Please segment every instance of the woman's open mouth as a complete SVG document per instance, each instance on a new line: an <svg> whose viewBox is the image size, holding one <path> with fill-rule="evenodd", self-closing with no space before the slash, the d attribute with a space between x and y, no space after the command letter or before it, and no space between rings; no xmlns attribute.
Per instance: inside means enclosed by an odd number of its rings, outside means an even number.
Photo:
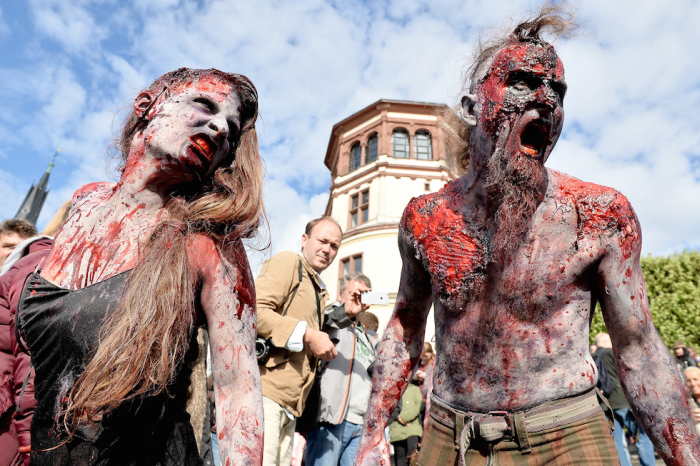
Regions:
<svg viewBox="0 0 700 466"><path fill-rule="evenodd" d="M531 156L539 156L549 141L550 130L548 125L540 120L534 120L526 125L520 136L520 143L522 148L525 153Z"/></svg>
<svg viewBox="0 0 700 466"><path fill-rule="evenodd" d="M207 160L211 161L214 154L216 152L217 146L211 138L204 134L197 134L189 139L199 148L201 153Z"/></svg>

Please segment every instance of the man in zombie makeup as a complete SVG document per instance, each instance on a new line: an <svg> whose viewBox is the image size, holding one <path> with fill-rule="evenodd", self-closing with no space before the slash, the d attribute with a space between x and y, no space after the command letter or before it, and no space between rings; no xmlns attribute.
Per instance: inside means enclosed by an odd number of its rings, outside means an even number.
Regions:
<svg viewBox="0 0 700 466"><path fill-rule="evenodd" d="M535 18L519 24L511 34L481 47L470 76L470 91L462 100L461 116L468 129L468 173L437 192L411 200L400 224L399 245L403 260L401 283L394 312L379 348L370 405L355 464L363 465L389 465L389 452L382 432L419 362L428 312L434 304L437 352L428 424L413 465L482 464L619 464L609 424L598 403L595 387L598 372L588 349L590 320L599 301L613 345L618 375L633 412L668 465L700 464L700 447L679 376L651 320L642 272L640 268L641 234L638 219L626 198L612 189L585 182L543 167L563 128L564 68L553 47L539 37L542 30L565 35L571 28L570 18L556 7L545 7Z"/></svg>

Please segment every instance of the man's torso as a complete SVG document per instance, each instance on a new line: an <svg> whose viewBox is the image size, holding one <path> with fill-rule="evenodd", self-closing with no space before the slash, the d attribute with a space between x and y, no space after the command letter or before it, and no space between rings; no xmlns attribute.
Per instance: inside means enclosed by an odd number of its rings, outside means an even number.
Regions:
<svg viewBox="0 0 700 466"><path fill-rule="evenodd" d="M596 384L597 375L594 362L588 351L589 324L596 293L596 266L604 255L608 239L616 235L622 238L624 252L625 235L637 233L625 230L626 221L632 213L623 197L612 189L586 183L560 173L548 171L549 185L545 199L538 207L522 245L503 262L489 263L489 242L486 228L465 218L463 178L450 183L440 192L413 200L406 209L403 226L413 238L417 254L431 278L438 340L438 357L435 369L434 390L439 397L450 403L476 411L506 410L515 411L584 392Z"/></svg>

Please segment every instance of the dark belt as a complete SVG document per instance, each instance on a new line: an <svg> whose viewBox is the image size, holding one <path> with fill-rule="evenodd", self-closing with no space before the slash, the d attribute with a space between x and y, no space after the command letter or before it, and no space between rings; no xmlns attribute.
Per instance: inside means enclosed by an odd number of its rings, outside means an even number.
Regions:
<svg viewBox="0 0 700 466"><path fill-rule="evenodd" d="M502 411L493 411L486 413L478 413L459 410L432 394L429 415L436 421L443 425L455 430L455 442L459 449L460 455L459 462L460 466L464 466L464 456L472 441L480 438L487 442L496 442L503 439L517 439L521 452L527 455L531 450L527 433L535 433L564 426L581 420L601 411L596 390L592 390L581 395L551 402L521 412L513 413Z"/></svg>

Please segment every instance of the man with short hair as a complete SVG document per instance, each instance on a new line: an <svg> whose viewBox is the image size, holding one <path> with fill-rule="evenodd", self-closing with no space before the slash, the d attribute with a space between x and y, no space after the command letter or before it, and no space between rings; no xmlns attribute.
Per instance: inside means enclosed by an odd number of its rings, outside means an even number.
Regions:
<svg viewBox="0 0 700 466"><path fill-rule="evenodd" d="M614 414L614 428L613 435L618 452L621 466L631 466L631 460L623 426L627 428L629 434L633 439L637 439L636 443L641 466L655 466L654 448L649 438L639 425L631 411L620 384L612 350L612 342L608 333L600 333L595 336L595 343L597 350L592 355L596 362L601 357L613 386L611 394L606 394L608 403Z"/></svg>
<svg viewBox="0 0 700 466"><path fill-rule="evenodd" d="M29 238L37 235L37 229L32 223L24 219L8 219L0 222L0 267L1 269L5 261L9 256L17 245Z"/></svg>
<svg viewBox="0 0 700 466"><path fill-rule="evenodd" d="M379 347L370 405L356 460L357 465L389 465L389 450L382 434L388 420L418 364L430 307L434 305L437 352L428 424L415 460L417 465L512 464L616 464L618 456L608 423L596 399L596 367L587 347L590 322L598 301L615 349L617 373L634 414L668 465L700 464L700 446L679 375L652 322L640 263L641 239L640 225L628 200L614 189L587 183L543 166L561 133L564 115L563 102L566 91L563 65L554 48L541 37L542 30L565 35L573 22L554 5L546 4L540 14L517 25L510 35L483 42L470 78L470 92L462 98L461 117L468 128L468 174L445 185L440 191L413 199L406 208L399 227L399 247L403 261L400 286L393 314Z"/></svg>
<svg viewBox="0 0 700 466"><path fill-rule="evenodd" d="M361 314L358 318L358 320L362 325L366 331L370 331L377 335L379 327L379 321L377 316L371 312L367 311Z"/></svg>
<svg viewBox="0 0 700 466"><path fill-rule="evenodd" d="M368 333L360 322L359 316L345 311L353 324L342 329L332 328L328 330L331 340L336 341L337 357L322 367L317 377L321 377L320 382L320 403L317 427L307 435L306 464L310 466L352 466L370 396L371 384L370 368L375 360L375 346L377 342L377 335L373 332ZM351 302L356 303L354 308L364 312L370 305L361 305L361 293L371 291L371 280L360 272L343 275L339 283L340 300L335 309L344 308Z"/></svg>
<svg viewBox="0 0 700 466"><path fill-rule="evenodd" d="M331 320L338 326L345 326L351 323L346 314L358 313L357 306L353 301L337 312L325 316L323 311L328 294L319 274L329 266L335 258L342 239L342 231L339 225L328 216L308 222L301 241L302 251L300 255L290 251L279 253L264 263L255 284L258 326L258 336L269 340L272 345L267 360L260 363L265 428L263 462L264 466L290 464L296 420L303 413L305 401L313 384L317 360L329 361L337 355L336 348L327 334L323 332L324 324Z"/></svg>

